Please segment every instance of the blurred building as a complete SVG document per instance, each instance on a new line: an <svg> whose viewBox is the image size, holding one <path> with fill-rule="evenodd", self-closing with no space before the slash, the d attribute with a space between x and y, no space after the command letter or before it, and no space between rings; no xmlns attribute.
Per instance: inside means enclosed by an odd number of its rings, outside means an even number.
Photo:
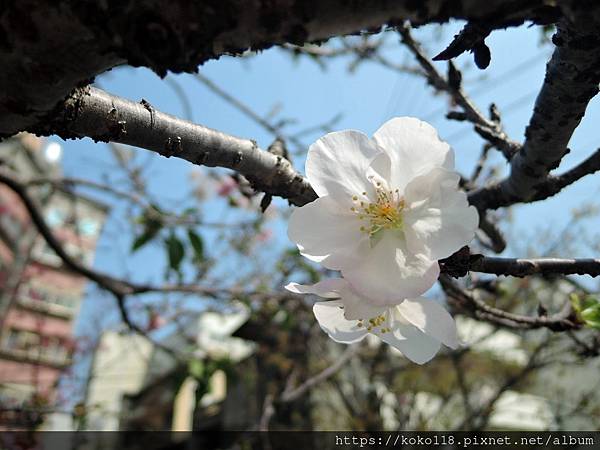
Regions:
<svg viewBox="0 0 600 450"><path fill-rule="evenodd" d="M156 345L146 338L128 331L105 331L101 338L92 363L85 399L85 424L83 429L97 431L134 430L173 430L188 431L196 427L207 428L213 423L204 410L206 422L202 424L194 423L195 400L199 379L206 378L206 394L198 400L203 409L224 401L226 391L230 389L224 371L219 369L207 370L208 362L225 359L239 366L252 352L252 344L230 335L247 320L248 314L243 308L233 313L204 312L190 319L184 329L178 327L166 331L160 339L160 345ZM164 348L175 350L179 355L175 357ZM184 355L191 361L189 366Z"/></svg>
<svg viewBox="0 0 600 450"><path fill-rule="evenodd" d="M164 444L172 444L186 438L186 433L170 433L201 430L245 429L256 417L256 412L249 414L241 400L250 398L242 374L255 376L256 370L252 368L253 343L231 336L248 318L247 309L241 308L226 314L207 311L187 319L183 327L167 325L156 334L151 332L153 341L125 329L105 331L101 337L93 358L83 403L79 407L80 417L71 424L72 429L91 431L134 431L130 434L96 433L87 448L100 449L122 446L129 448L157 448ZM141 435L134 432L147 430L170 432ZM235 370L235 374L220 364L226 360ZM178 356L174 356L164 349L174 349ZM151 440L145 443L143 436Z"/></svg>
<svg viewBox="0 0 600 450"><path fill-rule="evenodd" d="M66 269L59 258L48 246L31 221L25 207L17 195L6 186L0 184L0 427L5 428L37 426L42 419L40 413L51 408L56 399L56 385L61 374L69 367L73 351L72 326L82 302L87 279ZM89 264L93 261L96 244L107 213L106 207L95 201L45 183L32 185L30 192L40 205L46 221L67 252ZM61 173L59 162L61 150L57 143L48 144L33 136L24 134L0 143L0 156L3 166L14 170L22 180L58 177Z"/></svg>
<svg viewBox="0 0 600 450"><path fill-rule="evenodd" d="M121 434L104 433L102 439L122 439L118 444L129 449L178 448L175 441L199 437L188 434L171 432L210 431L199 436L223 439L236 433L218 433L255 429L263 414L263 403L273 380L282 382L274 365L285 363L285 356L274 346L280 328L244 314L219 314L210 312L193 319L184 327L176 327L160 343L170 348L194 353L195 357L176 360L161 348L142 337L126 332L111 331L104 333L94 359L84 410L86 430L118 430L132 432ZM355 429L356 423L347 413L339 392L345 392L355 399L356 388L374 392L373 409L382 419L380 427L367 429L408 429L455 430L465 417L460 395L448 395L446 383L452 371L448 358L438 357L426 366L409 364L402 370L399 388L377 381L371 386L368 376L369 365L350 361L336 375L337 390L324 381L289 407L292 414L301 415L303 422L291 416L296 429L310 429L318 431ZM579 392L591 387L590 379L598 370L598 362L568 368L569 377L554 365L538 372L527 383L504 390L493 406L486 430L523 430L536 431L562 429L584 430L593 428L594 418L570 417L566 429L557 422L554 408L558 405L569 406L559 394ZM462 340L473 345L468 365L469 377L480 377L470 393L474 408L495 396L498 388L497 381L488 373L516 374L528 364L527 344L520 334L471 319L460 318L458 323ZM344 348L340 346L324 338L303 345L312 349L311 365L335 360ZM403 423L399 421L399 407L406 395L415 395ZM224 355L232 363L228 369L210 364ZM219 448L220 442L202 442L192 448ZM116 442L95 442L93 448L115 448ZM271 430L285 429L289 422L279 423L272 421ZM168 432L150 434L150 441L143 439L145 430ZM374 338L367 343L376 350L381 341ZM285 405L279 404L278 413L285 413ZM308 402L310 409L303 409L303 402Z"/></svg>

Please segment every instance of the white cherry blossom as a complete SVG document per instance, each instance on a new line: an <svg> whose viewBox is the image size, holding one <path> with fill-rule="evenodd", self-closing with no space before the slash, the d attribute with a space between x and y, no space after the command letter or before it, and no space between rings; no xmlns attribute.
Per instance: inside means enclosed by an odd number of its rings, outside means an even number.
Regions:
<svg viewBox="0 0 600 450"><path fill-rule="evenodd" d="M292 282L285 287L290 291L301 294L313 294L332 300L314 303L313 311L321 327L334 341L349 344L357 342L372 334L401 352L405 357L418 364L423 364L432 359L443 344L455 350L459 344L455 322L448 312L436 302L427 298L406 299L397 305L389 306L378 306L358 293L343 279L328 279L313 285L300 285Z"/></svg>
<svg viewBox="0 0 600 450"><path fill-rule="evenodd" d="M435 129L428 124L415 118L405 117L389 120L375 133L372 140L358 131L343 131L327 134L309 148L306 164L306 175L319 198L293 212L287 234L304 256L334 270L339 270L357 291L382 305L393 305L400 299L418 297L434 284L439 274L438 259L447 257L471 241L478 224L477 210L468 204L466 194L458 188L459 176L454 170L454 155L448 144L440 140Z"/></svg>

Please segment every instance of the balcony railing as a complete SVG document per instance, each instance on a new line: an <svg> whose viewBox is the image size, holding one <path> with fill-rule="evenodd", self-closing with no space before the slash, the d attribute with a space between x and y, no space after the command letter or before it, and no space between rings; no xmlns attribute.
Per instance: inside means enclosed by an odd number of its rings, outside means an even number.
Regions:
<svg viewBox="0 0 600 450"><path fill-rule="evenodd" d="M49 366L54 368L61 369L68 367L72 362L72 358L68 355L63 357L52 355L42 352L37 349L35 351L13 348L7 348L3 345L0 349L0 359L6 359L18 362L22 362L37 365Z"/></svg>

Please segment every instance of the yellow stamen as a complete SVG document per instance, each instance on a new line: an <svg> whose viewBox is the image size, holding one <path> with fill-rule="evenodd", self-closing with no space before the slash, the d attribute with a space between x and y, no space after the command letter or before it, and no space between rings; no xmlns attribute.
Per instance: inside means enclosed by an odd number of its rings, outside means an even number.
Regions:
<svg viewBox="0 0 600 450"><path fill-rule="evenodd" d="M384 189L381 182L375 182L376 190L375 188L376 199L369 203L359 200L357 196L352 196L355 206L351 206L351 211L357 213L359 220L364 220L368 221L368 226L361 226L359 230L372 236L382 230L401 230L403 226L402 212L405 207L404 199L400 197L398 188L393 191ZM366 195L365 191L362 195Z"/></svg>

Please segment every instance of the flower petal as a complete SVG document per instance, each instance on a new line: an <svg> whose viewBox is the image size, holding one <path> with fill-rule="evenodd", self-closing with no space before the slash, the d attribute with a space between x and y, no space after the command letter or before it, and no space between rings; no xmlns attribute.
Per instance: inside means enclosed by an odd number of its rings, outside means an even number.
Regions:
<svg viewBox="0 0 600 450"><path fill-rule="evenodd" d="M416 299L408 299L397 306L397 310L406 320L431 337L451 348L456 349L459 345L456 324L452 317L445 308L435 301L421 297Z"/></svg>
<svg viewBox="0 0 600 450"><path fill-rule="evenodd" d="M381 126L374 134L374 141L389 155L391 162L390 184L393 189L398 189L402 192L407 184L415 177L429 172L432 168L441 166L448 169L454 169L454 155L449 145L440 139L435 129L427 123L413 117L401 117L392 119Z"/></svg>
<svg viewBox="0 0 600 450"><path fill-rule="evenodd" d="M313 311L318 322L321 327L334 341L348 344L360 341L367 335L366 328L358 326L358 321L352 320L347 320L344 316L342 306L342 302L338 300L323 302L317 302L313 307Z"/></svg>
<svg viewBox="0 0 600 450"><path fill-rule="evenodd" d="M333 279L325 279L313 285L303 285L293 282L292 282L285 286L285 289L293 293L300 294L311 294L326 298L338 298L342 295L339 292L347 288L347 282L340 278L335 278Z"/></svg>
<svg viewBox="0 0 600 450"><path fill-rule="evenodd" d="M344 318L348 320L369 319L378 316L390 308L385 306L374 305L369 299L357 293L345 279L341 278L332 278L323 280L313 285L302 285L292 282L285 286L288 291L299 294L313 294L325 298L338 299L342 302Z"/></svg>
<svg viewBox="0 0 600 450"><path fill-rule="evenodd" d="M344 317L349 320L354 320L361 319L366 320L378 316L386 311L390 307L374 304L371 299L365 297L356 292L346 280L340 279L345 285L344 287L340 289L341 297L340 299L344 306Z"/></svg>
<svg viewBox="0 0 600 450"><path fill-rule="evenodd" d="M338 204L329 196L321 197L310 203L294 210L290 218L288 228L288 237L298 245L302 254L322 264L328 268L338 270L343 266L354 264L362 259L362 253L368 246L368 236L360 230L361 223L356 214L352 213L348 208L347 212L342 210Z"/></svg>
<svg viewBox="0 0 600 450"><path fill-rule="evenodd" d="M434 259L446 258L471 241L478 226L479 218L476 208L468 204L466 193L458 188L459 175L455 172L437 168L426 174L415 178L407 186L405 192L405 200L407 208L403 215L407 245L410 251L416 253L423 253Z"/></svg>
<svg viewBox="0 0 600 450"><path fill-rule="evenodd" d="M363 133L352 130L347 130L327 134L309 147L306 163L306 175L316 193L320 197L329 195L341 202L351 202L352 196L365 191L369 192L372 188L366 177L367 170L372 158L379 152L375 144Z"/></svg>
<svg viewBox="0 0 600 450"><path fill-rule="evenodd" d="M440 343L436 340L409 324L396 324L395 329L391 332L382 333L378 331L374 333L383 341L401 352L407 358L417 364L423 364L429 361L436 355L440 348Z"/></svg>
<svg viewBox="0 0 600 450"><path fill-rule="evenodd" d="M385 189L391 189L390 183L391 177L391 166L392 162L388 153L382 151L373 158L369 167L367 171L367 178L371 180L372 178L371 184L378 181L382 183Z"/></svg>
<svg viewBox="0 0 600 450"><path fill-rule="evenodd" d="M439 267L436 261L431 260L423 255L416 255L408 251L405 240L396 236L393 231L384 231L381 240L367 253L363 257L362 262L352 267L342 269L342 273L356 291L366 297L372 300L372 303L379 305L392 305L400 303L406 298L415 298L430 289L436 281L439 274Z"/></svg>

